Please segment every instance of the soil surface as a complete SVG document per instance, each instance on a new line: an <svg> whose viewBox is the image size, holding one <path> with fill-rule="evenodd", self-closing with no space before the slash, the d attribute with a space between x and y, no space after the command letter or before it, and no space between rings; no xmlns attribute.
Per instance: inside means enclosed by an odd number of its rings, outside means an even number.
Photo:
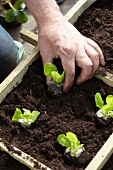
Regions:
<svg viewBox="0 0 113 170"><path fill-rule="evenodd" d="M5 99L0 106L0 137L6 141L30 155L36 159L49 167L54 170L84 170L85 168L105 142L113 131L113 123L112 123L106 127L100 128L96 123L95 118L95 114L98 109L95 105L95 94L100 91L105 102L106 96L110 94L113 95L113 88L106 85L100 80L93 78L82 84L78 86L74 85L69 92L59 97L53 98L49 95L45 81L45 77L43 73L43 68L41 58L40 58L32 64L23 79L22 83L11 92ZM90 8L86 10L82 16L79 19L75 25L82 34L94 40L99 44L103 51L106 60L106 64L105 68L112 72L113 58L113 0L99 0L93 4ZM62 133L67 134L65 133L69 131L75 133L80 141L84 144L85 150L79 158L75 158L75 162L73 163L64 156L65 148L58 144L57 140L57 136ZM37 110L41 113L35 123L31 124L30 128L26 129L22 129L18 123L11 120L16 108L20 109L25 108L31 110ZM0 166L2 170L28 170L28 168L11 158L10 156L3 152L0 152ZM113 157L111 157L107 164L103 168L102 170L113 170L113 165L112 163ZM61 66L59 61L55 61L57 66ZM79 68L78 71L79 74Z"/></svg>

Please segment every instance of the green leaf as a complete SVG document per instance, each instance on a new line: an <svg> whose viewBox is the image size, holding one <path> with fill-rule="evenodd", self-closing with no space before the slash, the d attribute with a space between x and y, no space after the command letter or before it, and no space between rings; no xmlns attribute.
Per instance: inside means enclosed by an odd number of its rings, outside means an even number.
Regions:
<svg viewBox="0 0 113 170"><path fill-rule="evenodd" d="M60 82L62 83L64 80L65 74L64 70L60 77Z"/></svg>
<svg viewBox="0 0 113 170"><path fill-rule="evenodd" d="M108 112L113 110L113 106L107 105L108 104L105 105L101 108L104 113L105 117Z"/></svg>
<svg viewBox="0 0 113 170"><path fill-rule="evenodd" d="M15 11L13 9L9 9L6 14L5 17L5 21L7 22L11 22L15 20L15 15L16 17Z"/></svg>
<svg viewBox="0 0 113 170"><path fill-rule="evenodd" d="M113 118L113 111L110 113L109 111L107 115L112 118Z"/></svg>
<svg viewBox="0 0 113 170"><path fill-rule="evenodd" d="M109 95L106 97L106 101L107 105L109 105L113 106L113 95Z"/></svg>
<svg viewBox="0 0 113 170"><path fill-rule="evenodd" d="M80 144L80 142L75 134L71 132L67 132L66 135L69 140L71 143L71 147L70 148L72 149L72 153L74 149L75 152L81 145Z"/></svg>
<svg viewBox="0 0 113 170"><path fill-rule="evenodd" d="M54 64L50 63L46 63L44 66L44 74L51 77L51 72L53 71L58 72L57 68Z"/></svg>
<svg viewBox="0 0 113 170"><path fill-rule="evenodd" d="M56 83L62 83L64 79L64 71L61 76L58 72L53 71L52 70L51 75L53 79Z"/></svg>
<svg viewBox="0 0 113 170"><path fill-rule="evenodd" d="M32 118L31 116L32 122L36 122L35 121L40 114L41 113L37 111L33 111L32 114Z"/></svg>
<svg viewBox="0 0 113 170"><path fill-rule="evenodd" d="M53 71L52 70L51 75L53 79L56 83L60 83L60 74L57 72Z"/></svg>
<svg viewBox="0 0 113 170"><path fill-rule="evenodd" d="M66 135L70 142L76 143L78 140L77 136L73 133L71 132L67 132Z"/></svg>
<svg viewBox="0 0 113 170"><path fill-rule="evenodd" d="M101 109L104 104L104 102L102 98L100 93L98 92L97 94L96 92L95 99L96 106L100 108Z"/></svg>
<svg viewBox="0 0 113 170"><path fill-rule="evenodd" d="M57 140L59 143L60 144L63 146L68 147L66 148L70 148L71 144L71 143L67 137L63 134L60 134L57 139Z"/></svg>
<svg viewBox="0 0 113 170"><path fill-rule="evenodd" d="M32 114L30 110L23 108L23 110L26 115L30 115L31 117L31 113Z"/></svg>
<svg viewBox="0 0 113 170"><path fill-rule="evenodd" d="M31 117L31 115L25 114L23 114L24 119L25 119L29 120Z"/></svg>
<svg viewBox="0 0 113 170"><path fill-rule="evenodd" d="M20 109L16 108L15 112L12 118L12 120L18 120L24 118L22 113Z"/></svg>
<svg viewBox="0 0 113 170"><path fill-rule="evenodd" d="M23 1L22 0L18 0L14 5L14 8L18 10L21 10L25 8L25 5Z"/></svg>
<svg viewBox="0 0 113 170"><path fill-rule="evenodd" d="M26 13L22 11L17 11L16 18L16 20L20 23L24 23L28 21L28 17Z"/></svg>

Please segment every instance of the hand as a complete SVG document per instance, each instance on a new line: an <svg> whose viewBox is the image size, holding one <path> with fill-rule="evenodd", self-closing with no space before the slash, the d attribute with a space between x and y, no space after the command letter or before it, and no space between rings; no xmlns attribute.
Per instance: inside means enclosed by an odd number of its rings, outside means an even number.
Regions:
<svg viewBox="0 0 113 170"><path fill-rule="evenodd" d="M80 84L89 79L94 75L99 66L99 65L103 65L105 64L103 54L99 46L92 40L83 36L79 31L62 16L62 17L57 18L57 17L48 21L43 24L39 31L39 46L40 52L42 57L43 65L46 63L53 63L53 59L56 58L60 57L62 64L63 68L65 71L65 81L63 87L64 92L67 92L72 86L74 82L74 78L76 73L75 65L76 61L78 65L82 70L76 82L76 84ZM46 83L48 84L50 80L47 76Z"/></svg>

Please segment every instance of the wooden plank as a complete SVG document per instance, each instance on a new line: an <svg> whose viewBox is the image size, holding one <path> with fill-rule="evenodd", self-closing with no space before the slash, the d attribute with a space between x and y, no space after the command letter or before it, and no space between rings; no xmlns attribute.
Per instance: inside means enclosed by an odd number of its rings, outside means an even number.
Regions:
<svg viewBox="0 0 113 170"><path fill-rule="evenodd" d="M60 10L63 15L66 15L69 11L79 0L66 0L60 5L59 6Z"/></svg>
<svg viewBox="0 0 113 170"><path fill-rule="evenodd" d="M74 24L82 13L94 2L97 0L79 0L70 10L65 16L66 19L72 24Z"/></svg>
<svg viewBox="0 0 113 170"><path fill-rule="evenodd" d="M7 153L15 159L19 161L21 163L25 165L31 169L32 170L42 170L46 169L47 170L51 170L51 169L40 162L39 162L35 159L29 155L23 152L17 148L12 145L9 147L12 148L12 151L8 149L8 148L1 138L0 139L0 149L1 151L5 151Z"/></svg>
<svg viewBox="0 0 113 170"><path fill-rule="evenodd" d="M105 71L105 75L97 74L95 74L95 77L101 80L108 85L112 87L113 87L113 74L109 73L110 72ZM104 69L103 67L102 69Z"/></svg>
<svg viewBox="0 0 113 170"><path fill-rule="evenodd" d="M85 170L101 170L101 169L107 161L113 152L113 134L111 134L111 135L102 147L98 152L96 155L88 165Z"/></svg>
<svg viewBox="0 0 113 170"><path fill-rule="evenodd" d="M23 28L20 32L20 35L23 40L35 46L38 44L38 35L28 30L24 29Z"/></svg>

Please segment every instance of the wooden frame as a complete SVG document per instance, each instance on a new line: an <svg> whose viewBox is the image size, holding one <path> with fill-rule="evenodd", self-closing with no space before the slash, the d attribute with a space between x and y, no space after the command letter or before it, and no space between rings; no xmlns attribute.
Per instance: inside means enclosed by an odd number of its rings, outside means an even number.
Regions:
<svg viewBox="0 0 113 170"><path fill-rule="evenodd" d="M23 77L27 70L29 65L35 60L39 57L39 50L37 45L38 41L38 35L35 34L25 29L20 32L22 39L23 39L27 42L35 46L36 46L27 57L23 59L20 63L10 74L0 85L0 103L1 103L9 92L21 82ZM107 161L113 152L113 147L112 143L113 139L113 134L111 134L111 135L96 155L88 165L85 170L101 170L101 169ZM77 21L78 18L84 11L86 9L96 0L79 0L71 9L65 16L66 19L73 24ZM27 166L31 169L34 170L39 170L35 168L33 162L37 162L41 165L42 169L45 167L48 169L46 170L51 170L51 169L47 167L33 158L26 154L21 151L24 156L24 157L28 157L32 159L32 162L26 161L27 160L23 159L23 156L19 156L8 150L1 138L0 141L0 149L6 152L11 155L11 156ZM112 86L113 88L113 75L110 73L106 72L105 76L103 76L97 73L95 76L96 77L100 79L110 86ZM18 150L18 149L13 146L12 145L13 149Z"/></svg>

